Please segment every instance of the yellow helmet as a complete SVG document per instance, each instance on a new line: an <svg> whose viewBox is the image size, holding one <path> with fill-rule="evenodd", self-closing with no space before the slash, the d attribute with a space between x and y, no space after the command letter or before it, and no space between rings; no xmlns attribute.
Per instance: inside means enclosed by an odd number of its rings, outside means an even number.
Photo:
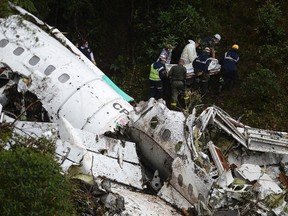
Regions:
<svg viewBox="0 0 288 216"><path fill-rule="evenodd" d="M232 46L232 49L238 50L239 49L239 45L235 44Z"/></svg>

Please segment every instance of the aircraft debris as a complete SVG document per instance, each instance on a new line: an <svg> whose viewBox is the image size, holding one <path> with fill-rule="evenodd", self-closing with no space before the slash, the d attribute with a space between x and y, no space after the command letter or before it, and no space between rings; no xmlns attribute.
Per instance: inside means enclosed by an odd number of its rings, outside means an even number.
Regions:
<svg viewBox="0 0 288 216"><path fill-rule="evenodd" d="M78 50L60 31L49 26L23 9L10 4L21 13L34 18L35 23L25 20L20 14L0 19L0 107L1 115L0 126L7 124L13 126L13 132L25 136L38 137L45 136L55 141L55 157L61 165L63 170L84 184L92 185L93 203L99 202L108 209L108 214L137 215L229 215L287 215L288 137L286 132L264 130L250 127L233 118L220 108L215 106L207 107L194 107L191 113L169 110L163 100L155 100L141 101L133 107L130 103L133 99L122 91ZM93 212L93 205L88 205L89 212ZM47 34L39 25L53 35ZM7 142L5 149L9 150L9 146Z"/></svg>

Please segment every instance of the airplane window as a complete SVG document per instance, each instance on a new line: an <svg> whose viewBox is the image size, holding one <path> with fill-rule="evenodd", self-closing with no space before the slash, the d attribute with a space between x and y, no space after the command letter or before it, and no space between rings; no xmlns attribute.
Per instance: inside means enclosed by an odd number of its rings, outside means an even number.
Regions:
<svg viewBox="0 0 288 216"><path fill-rule="evenodd" d="M178 176L178 183L182 188L183 182L183 177L180 173Z"/></svg>
<svg viewBox="0 0 288 216"><path fill-rule="evenodd" d="M162 135L163 142L164 141L168 141L171 137L171 131L169 129L165 129Z"/></svg>
<svg viewBox="0 0 288 216"><path fill-rule="evenodd" d="M33 56L29 61L29 64L33 66L35 66L40 60L41 59L37 56Z"/></svg>
<svg viewBox="0 0 288 216"><path fill-rule="evenodd" d="M56 69L53 65L50 65L45 69L44 74L48 76Z"/></svg>
<svg viewBox="0 0 288 216"><path fill-rule="evenodd" d="M192 198L193 194L193 187L190 183L188 186L188 193Z"/></svg>
<svg viewBox="0 0 288 216"><path fill-rule="evenodd" d="M2 48L6 46L9 42L7 39L4 39L0 40L0 47L2 47Z"/></svg>
<svg viewBox="0 0 288 216"><path fill-rule="evenodd" d="M63 83L67 82L70 78L71 77L67 74L65 73L61 75L58 77L58 80L62 83Z"/></svg>
<svg viewBox="0 0 288 216"><path fill-rule="evenodd" d="M16 56L20 56L24 51L25 50L21 47L17 47L13 52Z"/></svg>

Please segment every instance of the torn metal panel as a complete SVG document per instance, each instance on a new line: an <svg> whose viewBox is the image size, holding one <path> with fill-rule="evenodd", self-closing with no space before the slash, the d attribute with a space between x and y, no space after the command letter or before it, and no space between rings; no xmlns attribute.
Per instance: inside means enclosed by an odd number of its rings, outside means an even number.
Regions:
<svg viewBox="0 0 288 216"><path fill-rule="evenodd" d="M177 203L177 200L173 201L174 193L175 192L179 193L192 205L198 202L199 199L205 202L205 197L207 197L213 182L212 178L200 167L198 166L192 161L188 159L184 160L178 157L173 161L171 177L168 184L160 190L159 195L171 203ZM187 208L190 206L184 206L180 202L177 207L181 208L183 207ZM171 197L167 199L169 193Z"/></svg>
<svg viewBox="0 0 288 216"><path fill-rule="evenodd" d="M232 177L232 173L231 169L225 172L223 172L223 174L218 177L220 178L218 178L216 183L222 188L227 188L233 183L234 179L233 175Z"/></svg>
<svg viewBox="0 0 288 216"><path fill-rule="evenodd" d="M247 147L246 140L245 136L241 133L239 131L235 125L230 121L231 118L228 119L224 113L223 113L218 110L217 109L217 114L214 120L215 124L219 125L224 131L230 135L240 143L244 146ZM217 117L219 117L219 121Z"/></svg>
<svg viewBox="0 0 288 216"><path fill-rule="evenodd" d="M65 141L63 142L57 141L56 153L62 166L64 170L68 170L72 165L76 165L81 167L81 172L85 174L89 174L95 177L100 176L105 177L118 182L132 186L139 189L143 189L142 174L142 169L139 162L138 158L131 158L129 153L136 153L135 144L130 143L124 147L122 146L120 141L116 142L111 138L100 137L97 144L94 145L100 144L109 146L110 141L111 141L113 148L107 148L104 155L101 147L98 152L96 147L91 149L82 142L84 145L77 145ZM119 149L123 149L123 157L121 163L119 160ZM94 136L90 143L94 141Z"/></svg>
<svg viewBox="0 0 288 216"><path fill-rule="evenodd" d="M64 125L60 129L61 139L70 142L73 137L71 134L75 133L77 138L81 140L81 144L88 151L98 153L112 158L119 159L119 156L124 161L132 163L139 164L139 160L137 155L135 143L123 140L111 138L106 136L93 133L87 131L74 128L72 126L66 119L62 117L62 122Z"/></svg>
<svg viewBox="0 0 288 216"><path fill-rule="evenodd" d="M113 138L105 138L104 136L98 137L98 141L95 140L96 135L88 132L73 128L69 122L63 120L63 124L54 123L32 122L15 121L14 132L22 135L36 137L45 136L56 140L56 151L57 157L64 171L67 171L72 165L81 166L81 173L93 175L94 177L101 176L105 176L105 177L118 182L132 186L139 189L143 189L142 182L142 169L136 154L136 148L134 143L129 142L123 147L120 140L115 141ZM4 116L4 122L12 122L15 120L5 115ZM122 162L119 161L119 151L123 155ZM105 155L103 153L103 146L107 146ZM86 142L83 142L82 137L86 137ZM93 148L93 142L95 146L99 145L99 147ZM58 134L60 135L61 140L59 139Z"/></svg>
<svg viewBox="0 0 288 216"><path fill-rule="evenodd" d="M243 178L248 180L250 182L256 181L260 179L260 177L264 174L261 169L260 166L253 164L242 164L241 166L236 168L235 171L236 172Z"/></svg>
<svg viewBox="0 0 288 216"><path fill-rule="evenodd" d="M217 113L215 113L213 108L209 108L205 109L198 117L197 120L201 122L200 132L201 131L203 132L206 128L208 124L213 124L214 122L215 114Z"/></svg>
<svg viewBox="0 0 288 216"><path fill-rule="evenodd" d="M13 123L14 125L13 129L15 133L26 136L39 137L44 137L56 140L57 138L58 140L58 134L59 124L55 123L36 122L22 121L17 121L14 119L8 116L4 113L2 111L1 116L1 123Z"/></svg>
<svg viewBox="0 0 288 216"><path fill-rule="evenodd" d="M197 120L201 122L201 125L200 130L203 131L205 130L208 124L213 124L217 125L228 134L230 135L240 143L244 146L246 147L246 139L244 135L236 128L242 123L239 123L226 114L226 113L219 108L215 106L213 106L205 109L199 116Z"/></svg>
<svg viewBox="0 0 288 216"><path fill-rule="evenodd" d="M283 132L272 131L257 129L251 128L247 128L245 131L246 135L248 139L248 148L251 150L265 152L271 152L279 154L288 154L288 137L287 133Z"/></svg>
<svg viewBox="0 0 288 216"><path fill-rule="evenodd" d="M124 197L125 201L125 209L122 213L122 215L129 215L134 216L139 215L144 216L159 215L179 216L181 215L180 211L175 210L175 208L171 206L164 201L162 199L155 195L151 195L132 190L126 187L120 186L122 185L117 185L113 184L112 187L112 191L119 194ZM183 200L183 205L185 202L185 200Z"/></svg>
<svg viewBox="0 0 288 216"><path fill-rule="evenodd" d="M160 190L162 186L161 182L161 178L159 177L159 173L157 169L154 173L153 177L150 183L151 187L156 191L159 191Z"/></svg>
<svg viewBox="0 0 288 216"><path fill-rule="evenodd" d="M186 125L188 128L188 130L189 134L188 132L187 144L188 146L191 150L193 154L193 158L196 159L197 159L199 155L198 156L197 148L196 150L193 134L193 126L195 125L196 115L196 107L194 107L193 111L192 109L192 114L187 117L186 121Z"/></svg>
<svg viewBox="0 0 288 216"><path fill-rule="evenodd" d="M137 144L141 154L149 163L152 168L159 171L160 175L165 178L169 177L171 170L172 161L177 157L177 153L181 153L186 142L185 129L185 117L183 113L169 110L163 102L164 101L156 101L152 98L146 103L140 105L146 109L135 109L136 111L131 113L131 124L128 129L131 137Z"/></svg>
<svg viewBox="0 0 288 216"><path fill-rule="evenodd" d="M135 163L135 157L133 162L123 159L124 150L123 150L126 146L124 147L118 142L118 148L112 148L106 149L106 154L103 154L103 152L97 151L97 148L93 148L89 149L89 146L84 145L94 143L95 146L103 140L104 140L103 136L98 138L98 143L96 143L95 136L90 136L91 140L87 139L90 137L85 136L86 142L84 143L80 135L83 131L74 129L72 125L66 120L62 117L62 124L60 124L60 136L63 136L63 140L69 141L69 143L63 142L66 146L61 145L61 149L57 149L55 152L62 156L61 158L69 161L77 161L81 166L81 171L85 174L89 174L95 177L100 176L104 176L110 179L121 183L130 185L137 188L142 189L142 174L141 167L139 163ZM129 148L136 148L132 145L127 145L127 150ZM82 157L79 161L79 154L80 156L82 151ZM73 152L74 148L78 154L77 155ZM84 135L87 134L84 130ZM118 154L121 150L121 155ZM119 157L122 157L120 162ZM65 162L62 159L61 163ZM132 150L128 151L126 152L132 152ZM115 156L113 159L113 155Z"/></svg>
<svg viewBox="0 0 288 216"><path fill-rule="evenodd" d="M277 166L281 163L285 164L288 160L288 155L284 154L275 154L271 152L262 152L252 151L248 149L243 149L245 150L240 149L236 149L233 151L229 152L228 159L229 164L237 164L235 165L239 166L242 164L256 164L262 167L263 166L269 166L269 165L273 166L277 165Z"/></svg>
<svg viewBox="0 0 288 216"><path fill-rule="evenodd" d="M226 160L221 151L218 147L214 145L212 141L209 141L207 145L209 149L212 156L214 162L218 170L220 176L224 171L230 170L229 169L229 165Z"/></svg>
<svg viewBox="0 0 288 216"><path fill-rule="evenodd" d="M146 104L142 103L140 108L135 108L135 113L131 115L132 119L129 131L134 140L137 144L143 157L143 162L149 163L152 170L159 170L160 177L165 181L169 182L169 184L165 184L158 193L161 197L171 203L176 204L179 208L183 208L183 198L191 205L197 202L200 197L205 197L207 196L213 181L211 177L207 174L205 170L195 164L191 159L196 152L193 151L192 145L194 140L186 141L188 136L188 140L193 138L189 132L189 126L192 133L192 127L194 123L195 116L191 116L186 119L183 113L169 110L161 100L155 101L152 97ZM186 126L188 126L188 131L187 131Z"/></svg>
<svg viewBox="0 0 288 216"><path fill-rule="evenodd" d="M283 191L273 180L270 176L265 173L264 173L259 179L257 183L257 188L259 191L259 197L260 199L264 199L267 196L271 194L278 194L283 192Z"/></svg>
<svg viewBox="0 0 288 216"><path fill-rule="evenodd" d="M165 182L163 186L160 191L159 191L157 195L163 199L170 203L172 203L177 206L181 208L183 207L185 208L189 208L191 205L191 203L186 200L185 197L183 197L181 193L180 193L173 187L169 186L169 183L167 182Z"/></svg>

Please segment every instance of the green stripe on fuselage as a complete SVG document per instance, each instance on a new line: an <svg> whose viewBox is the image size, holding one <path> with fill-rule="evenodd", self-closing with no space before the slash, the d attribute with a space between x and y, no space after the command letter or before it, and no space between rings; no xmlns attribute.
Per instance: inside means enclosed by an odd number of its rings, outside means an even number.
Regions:
<svg viewBox="0 0 288 216"><path fill-rule="evenodd" d="M105 82L110 86L125 100L129 102L135 101L134 100L134 99L128 95L122 90L114 83L113 82L110 78L105 75L102 76L102 77Z"/></svg>

